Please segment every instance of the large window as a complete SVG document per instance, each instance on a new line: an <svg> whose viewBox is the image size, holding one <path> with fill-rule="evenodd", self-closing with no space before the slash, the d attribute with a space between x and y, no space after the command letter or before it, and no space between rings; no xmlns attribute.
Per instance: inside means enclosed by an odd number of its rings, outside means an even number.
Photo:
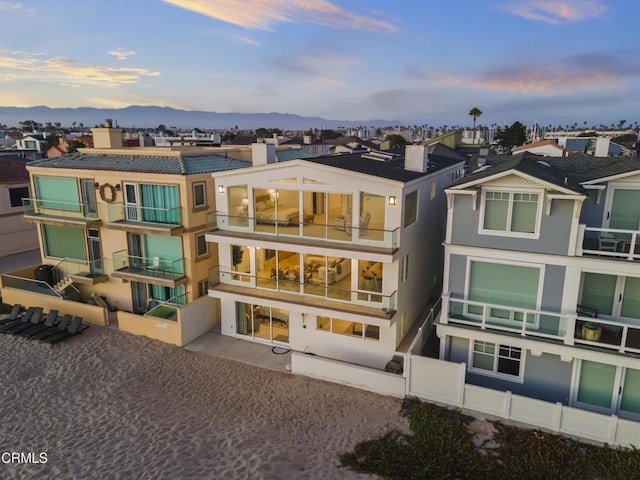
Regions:
<svg viewBox="0 0 640 480"><path fill-rule="evenodd" d="M163 185L141 184L140 188L142 204L142 217L143 221L173 224L180 224L180 204L178 187L171 185Z"/></svg>
<svg viewBox="0 0 640 480"><path fill-rule="evenodd" d="M78 259L79 260L87 260L84 230L76 228L42 224L41 229L43 240L45 255L49 257Z"/></svg>
<svg viewBox="0 0 640 480"><path fill-rule="evenodd" d="M583 360L579 364L578 386L575 395L575 401L585 406L604 413L613 413L625 418L629 418L637 421L640 420L640 370L629 368L618 367L593 361Z"/></svg>
<svg viewBox="0 0 640 480"><path fill-rule="evenodd" d="M468 279L468 300L485 303L492 305L487 308L487 321L491 323L510 324L519 327L525 318L528 326L538 326L538 317L534 312L525 313L522 309L534 310L538 309L541 272L542 268L516 265L475 261L470 261ZM468 307L468 314L481 316L484 310L482 305L470 303ZM500 308L500 306L509 307L517 308Z"/></svg>
<svg viewBox="0 0 640 480"><path fill-rule="evenodd" d="M267 341L289 343L289 311L273 307L236 302L236 330L237 334Z"/></svg>
<svg viewBox="0 0 640 480"><path fill-rule="evenodd" d="M322 316L318 316L317 321L317 329L320 330L342 335L368 340L379 341L379 326L365 324L359 322L355 322Z"/></svg>
<svg viewBox="0 0 640 480"><path fill-rule="evenodd" d="M470 361L471 368L481 373L485 372L498 375L504 375L508 377L522 377L522 349L520 348L507 345L501 345L490 342L480 341L474 341Z"/></svg>
<svg viewBox="0 0 640 480"><path fill-rule="evenodd" d="M17 187L9 188L10 207L14 208L21 207L23 206L22 198L29 198L29 187L25 186L23 187Z"/></svg>
<svg viewBox="0 0 640 480"><path fill-rule="evenodd" d="M205 234L200 234L196 236L196 253L197 257L202 257L208 255L209 251L208 248L208 244L206 240Z"/></svg>
<svg viewBox="0 0 640 480"><path fill-rule="evenodd" d="M530 236L534 235L538 232L540 213L540 194L528 192L484 191L484 203L481 215L481 232L486 233L502 232L519 235Z"/></svg>
<svg viewBox="0 0 640 480"><path fill-rule="evenodd" d="M78 184L75 178L52 177L36 176L34 180L39 207L72 211L80 211L79 195Z"/></svg>

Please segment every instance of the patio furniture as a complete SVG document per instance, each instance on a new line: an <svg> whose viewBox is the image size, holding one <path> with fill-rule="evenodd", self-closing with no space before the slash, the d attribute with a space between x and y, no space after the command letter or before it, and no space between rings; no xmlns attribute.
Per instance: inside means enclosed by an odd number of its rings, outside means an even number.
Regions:
<svg viewBox="0 0 640 480"><path fill-rule="evenodd" d="M36 307L29 307L25 313L12 321L4 324L0 327L0 333L4 333L13 326L18 325L24 323L29 323L36 310Z"/></svg>
<svg viewBox="0 0 640 480"><path fill-rule="evenodd" d="M67 313L59 322L56 326L52 326L31 334L29 338L37 340L59 332L66 331L73 316Z"/></svg>
<svg viewBox="0 0 640 480"><path fill-rule="evenodd" d="M3 326L2 333L16 334L23 330L28 328L31 326L36 325L40 323L42 319L42 313L43 309L40 307L35 307L33 313L27 322L23 320L10 325L6 329Z"/></svg>
<svg viewBox="0 0 640 480"><path fill-rule="evenodd" d="M48 314L45 319L43 323L35 324L31 325L27 328L21 330L15 333L21 336L28 337L33 334L44 329L55 325L58 315L58 310L52 309Z"/></svg>
<svg viewBox="0 0 640 480"><path fill-rule="evenodd" d="M18 319L20 311L21 311L22 307L20 304L14 304L10 312L8 317L2 320L0 320L0 325L3 325L8 323L13 322Z"/></svg>

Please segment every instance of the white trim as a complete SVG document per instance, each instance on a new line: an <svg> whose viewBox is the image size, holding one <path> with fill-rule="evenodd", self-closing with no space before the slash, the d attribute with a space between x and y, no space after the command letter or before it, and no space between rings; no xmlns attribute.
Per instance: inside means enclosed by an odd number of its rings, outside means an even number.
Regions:
<svg viewBox="0 0 640 480"><path fill-rule="evenodd" d="M602 224L602 228L609 228L611 217L611 213L615 191L619 189L622 190L640 190L640 185L636 184L617 182L611 182L608 186L603 213ZM638 225L637 229L640 229L640 225Z"/></svg>
<svg viewBox="0 0 640 480"><path fill-rule="evenodd" d="M588 184L589 185L605 182L609 182L612 181L631 176L634 176L640 173L640 169L634 170L613 175L605 177L600 177L596 179L580 182L586 189Z"/></svg>
<svg viewBox="0 0 640 480"><path fill-rule="evenodd" d="M494 175L484 177L465 183L451 187L449 188L452 190L460 190L480 184L502 178L511 175L515 175L540 185L542 189L546 189L561 191L574 195L578 193L574 190L554 183L547 182L536 176L526 174L516 169L510 169L505 171L497 173ZM472 173L469 175L473 175L473 171Z"/></svg>
<svg viewBox="0 0 640 480"><path fill-rule="evenodd" d="M545 189L539 189L512 187L482 187L481 200L478 227L478 235L504 236L514 238L529 238L540 239L540 234L542 213L545 196ZM513 214L514 194L518 193L533 194L538 195L535 224L533 233L515 232L510 230L510 224L513 219ZM486 203L486 194L489 192L509 193L507 217L507 231L484 229L484 223Z"/></svg>
<svg viewBox="0 0 640 480"><path fill-rule="evenodd" d="M194 208L198 208L207 206L208 205L207 200L206 181L199 181L197 182L193 182L192 185L192 194L193 204ZM198 204L196 201L196 187L202 185L203 191L204 202L202 204Z"/></svg>
<svg viewBox="0 0 640 480"><path fill-rule="evenodd" d="M525 360L527 351L524 347L519 347L506 343L498 343L484 340L474 339L470 339L469 344L467 371L476 374L513 382L516 383L524 383ZM516 376L504 373L498 372L499 352L500 346L520 349L519 370L518 375ZM487 343L492 343L494 346L493 363L493 367L492 371L473 366L473 361L474 345L475 341ZM504 336L503 339L508 340Z"/></svg>

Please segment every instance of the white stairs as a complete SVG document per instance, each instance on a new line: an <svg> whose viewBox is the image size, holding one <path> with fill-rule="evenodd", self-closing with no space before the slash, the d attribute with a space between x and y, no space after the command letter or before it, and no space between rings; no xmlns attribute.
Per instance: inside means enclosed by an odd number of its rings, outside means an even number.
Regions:
<svg viewBox="0 0 640 480"><path fill-rule="evenodd" d="M64 294L65 290L72 284L73 284L73 279L69 276L67 275L57 283L53 286L53 290L57 293L60 294Z"/></svg>

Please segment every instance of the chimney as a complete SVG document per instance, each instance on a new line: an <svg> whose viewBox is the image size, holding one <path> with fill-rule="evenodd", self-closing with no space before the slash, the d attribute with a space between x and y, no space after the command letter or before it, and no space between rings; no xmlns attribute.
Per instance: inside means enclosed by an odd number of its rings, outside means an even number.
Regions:
<svg viewBox="0 0 640 480"><path fill-rule="evenodd" d="M94 148L123 148L122 129L118 128L112 128L112 120L108 118L105 122L105 127L100 127L92 128L91 130L93 137Z"/></svg>
<svg viewBox="0 0 640 480"><path fill-rule="evenodd" d="M255 166L276 163L275 150L275 145L267 143L254 143L250 146L252 147L252 165Z"/></svg>
<svg viewBox="0 0 640 480"><path fill-rule="evenodd" d="M304 135L303 138L303 144L308 145L312 143L312 139L311 135Z"/></svg>
<svg viewBox="0 0 640 480"><path fill-rule="evenodd" d="M405 150L405 170L407 170L426 174L428 165L428 146L424 145L406 145Z"/></svg>

